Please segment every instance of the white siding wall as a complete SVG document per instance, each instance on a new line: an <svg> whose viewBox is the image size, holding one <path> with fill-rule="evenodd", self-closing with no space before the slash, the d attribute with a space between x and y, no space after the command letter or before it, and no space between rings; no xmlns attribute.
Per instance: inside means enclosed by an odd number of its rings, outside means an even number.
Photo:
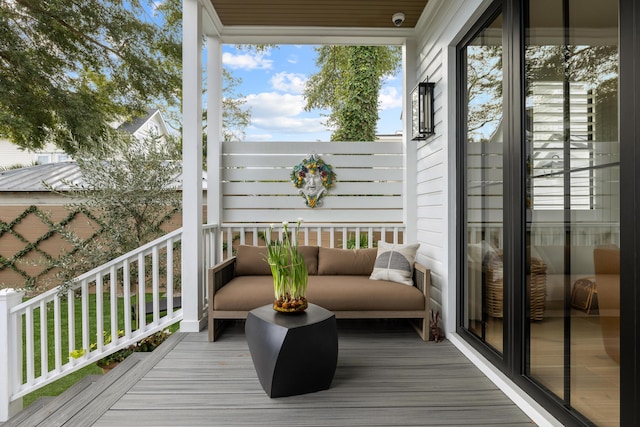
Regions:
<svg viewBox="0 0 640 427"><path fill-rule="evenodd" d="M435 300L440 302L441 306L436 305L433 309L442 311L445 331L455 332L456 288L456 269L455 265L456 237L455 229L456 207L456 179L455 160L456 154L455 103L456 93L455 46L488 2L469 0L431 0L424 15L430 17L419 23L417 31L417 81L435 82L435 135L426 140L417 142L417 239L421 246L418 261L431 268L432 294Z"/></svg>
<svg viewBox="0 0 640 427"><path fill-rule="evenodd" d="M16 145L7 140L0 139L0 167L7 167L19 164L25 166L31 166L38 158L38 154L46 155L48 159L45 163L52 162L64 161L68 160L66 153L52 144L47 144L43 149L36 152L24 150L22 150Z"/></svg>

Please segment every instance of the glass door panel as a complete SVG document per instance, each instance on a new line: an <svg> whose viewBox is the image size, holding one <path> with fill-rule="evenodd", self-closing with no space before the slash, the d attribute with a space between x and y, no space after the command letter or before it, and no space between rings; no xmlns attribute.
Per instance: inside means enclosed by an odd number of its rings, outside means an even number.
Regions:
<svg viewBox="0 0 640 427"><path fill-rule="evenodd" d="M528 2L524 53L525 62L526 156L526 276L529 337L526 374L554 394L565 404L600 426L619 426L619 283L620 197L617 90L618 84L618 27L616 3L591 0L547 0Z"/></svg>
<svg viewBox="0 0 640 427"><path fill-rule="evenodd" d="M503 170L502 93L502 15L499 15L462 49L462 61L466 66L464 73L466 116L465 120L466 184L466 243L467 252L464 291L464 327L499 352L503 352L503 277L502 270L503 226Z"/></svg>

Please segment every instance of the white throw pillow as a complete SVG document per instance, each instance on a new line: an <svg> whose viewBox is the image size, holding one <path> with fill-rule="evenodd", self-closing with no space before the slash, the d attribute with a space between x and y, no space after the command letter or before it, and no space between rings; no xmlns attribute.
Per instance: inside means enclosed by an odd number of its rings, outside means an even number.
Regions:
<svg viewBox="0 0 640 427"><path fill-rule="evenodd" d="M397 245L379 241L377 255L373 270L370 279L375 280L386 280L405 284L412 285L413 267L419 245L418 243L405 245Z"/></svg>

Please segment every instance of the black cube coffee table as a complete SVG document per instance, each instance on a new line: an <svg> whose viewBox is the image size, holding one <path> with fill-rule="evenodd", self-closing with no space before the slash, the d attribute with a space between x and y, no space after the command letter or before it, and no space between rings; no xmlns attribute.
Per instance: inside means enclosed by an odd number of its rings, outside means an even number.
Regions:
<svg viewBox="0 0 640 427"><path fill-rule="evenodd" d="M325 390L330 387L336 368L338 352L337 326L334 313L314 304L309 304L307 311L300 313L277 313L270 304L250 311L245 324L245 333L252 358L260 383L267 394L271 397L283 397Z"/></svg>

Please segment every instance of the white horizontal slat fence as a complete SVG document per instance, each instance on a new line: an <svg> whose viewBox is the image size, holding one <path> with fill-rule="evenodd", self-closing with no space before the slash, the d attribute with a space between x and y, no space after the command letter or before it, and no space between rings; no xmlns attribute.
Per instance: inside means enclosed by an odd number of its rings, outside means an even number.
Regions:
<svg viewBox="0 0 640 427"><path fill-rule="evenodd" d="M291 221L301 217L307 222L322 223L390 223L401 224L403 220L403 151L401 142L389 142L228 142L223 144L221 180L222 214L223 223L258 223L265 224L286 220ZM314 208L307 207L303 198L289 178L293 168L312 153L331 166L337 175L335 186L323 196L321 205Z"/></svg>

